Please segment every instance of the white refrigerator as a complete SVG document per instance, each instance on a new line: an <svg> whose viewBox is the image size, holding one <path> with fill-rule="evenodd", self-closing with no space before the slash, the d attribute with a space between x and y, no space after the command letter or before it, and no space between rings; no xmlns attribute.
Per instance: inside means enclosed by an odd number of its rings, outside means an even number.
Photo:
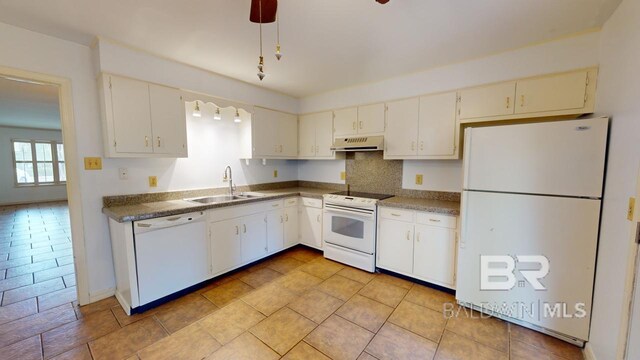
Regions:
<svg viewBox="0 0 640 360"><path fill-rule="evenodd" d="M461 235L459 243L456 298L459 303L577 344L588 341L607 143L608 117L590 119L472 128L465 130L464 171L461 219Z"/></svg>

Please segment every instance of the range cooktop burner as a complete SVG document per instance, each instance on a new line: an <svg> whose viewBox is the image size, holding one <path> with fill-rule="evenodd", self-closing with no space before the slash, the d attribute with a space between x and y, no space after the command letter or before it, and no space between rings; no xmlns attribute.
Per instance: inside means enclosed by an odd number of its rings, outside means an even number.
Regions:
<svg viewBox="0 0 640 360"><path fill-rule="evenodd" d="M366 193L367 192L341 191L343 192L337 192L332 194L334 195L338 195L348 197L353 197L364 198L369 199L382 200L393 197L393 195L384 194Z"/></svg>

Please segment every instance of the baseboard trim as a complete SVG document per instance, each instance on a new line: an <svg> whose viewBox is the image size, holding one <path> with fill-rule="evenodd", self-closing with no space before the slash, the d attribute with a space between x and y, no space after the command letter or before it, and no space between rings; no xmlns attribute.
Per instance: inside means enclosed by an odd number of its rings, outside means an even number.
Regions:
<svg viewBox="0 0 640 360"><path fill-rule="evenodd" d="M23 205L27 205L41 203L59 202L64 201L68 201L68 199L67 198L63 198L61 199L56 199L38 200L26 201L10 202L6 202L0 203L0 206L8 206Z"/></svg>
<svg viewBox="0 0 640 360"><path fill-rule="evenodd" d="M587 342L583 350L583 353L585 360L597 360L597 358L596 358L592 348L591 347L589 342Z"/></svg>
<svg viewBox="0 0 640 360"><path fill-rule="evenodd" d="M96 292L90 293L89 296L89 303L93 303L107 298L115 295L115 288L109 288Z"/></svg>

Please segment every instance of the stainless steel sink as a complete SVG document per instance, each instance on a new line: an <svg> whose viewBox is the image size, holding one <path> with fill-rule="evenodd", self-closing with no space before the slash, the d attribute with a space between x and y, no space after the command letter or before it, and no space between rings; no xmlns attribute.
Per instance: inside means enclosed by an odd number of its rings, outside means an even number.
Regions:
<svg viewBox="0 0 640 360"><path fill-rule="evenodd" d="M231 196L229 195L220 195L216 196L211 196L195 198L186 199L184 200L196 202L204 204L217 203L231 201L235 200L246 199L247 198L236 195Z"/></svg>
<svg viewBox="0 0 640 360"><path fill-rule="evenodd" d="M253 193L241 193L237 195L221 195L192 198L184 199L184 200L196 202L204 204L218 203L222 202L226 202L236 200L241 200L264 197L264 195Z"/></svg>

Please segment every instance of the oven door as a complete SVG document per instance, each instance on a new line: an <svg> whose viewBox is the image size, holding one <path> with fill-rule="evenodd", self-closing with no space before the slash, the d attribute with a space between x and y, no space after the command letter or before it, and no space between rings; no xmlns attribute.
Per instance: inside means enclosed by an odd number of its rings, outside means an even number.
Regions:
<svg viewBox="0 0 640 360"><path fill-rule="evenodd" d="M375 210L369 209L354 208L329 204L325 203L323 211L323 234L325 242L370 254L374 254L375 242Z"/></svg>

